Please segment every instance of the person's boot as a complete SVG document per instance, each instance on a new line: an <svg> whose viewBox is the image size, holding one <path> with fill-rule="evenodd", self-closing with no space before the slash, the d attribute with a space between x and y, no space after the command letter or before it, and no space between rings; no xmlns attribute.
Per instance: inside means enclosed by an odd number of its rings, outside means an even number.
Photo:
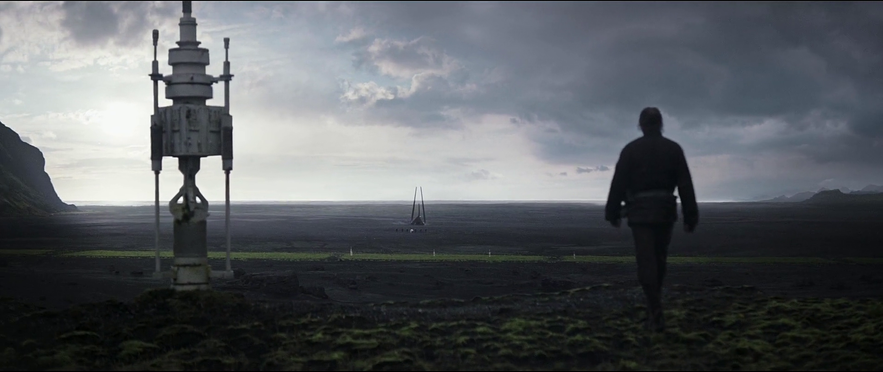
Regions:
<svg viewBox="0 0 883 372"><path fill-rule="evenodd" d="M659 306L656 311L654 315L654 324L653 332L664 332L665 328L664 312L661 306Z"/></svg>
<svg viewBox="0 0 883 372"><path fill-rule="evenodd" d="M664 329L664 319L663 310L661 305L661 301L657 301L649 300L647 308L647 321L645 327L648 331L655 332L662 332Z"/></svg>
<svg viewBox="0 0 883 372"><path fill-rule="evenodd" d="M648 301L648 304L646 312L647 313L647 317L645 325L645 329L650 332L657 332L661 331L664 327L662 314L662 310L661 305L652 301Z"/></svg>
<svg viewBox="0 0 883 372"><path fill-rule="evenodd" d="M644 326L646 331L654 331L656 327L654 319L655 320L652 308L648 307L646 311L646 320Z"/></svg>

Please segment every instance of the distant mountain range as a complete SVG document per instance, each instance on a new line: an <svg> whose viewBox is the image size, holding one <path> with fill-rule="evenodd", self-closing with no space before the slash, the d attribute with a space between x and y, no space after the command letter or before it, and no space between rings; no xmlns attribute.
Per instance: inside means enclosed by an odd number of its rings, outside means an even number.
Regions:
<svg viewBox="0 0 883 372"><path fill-rule="evenodd" d="M858 202L871 201L883 201L883 186L879 185L868 185L860 190L852 191L847 188L845 193L839 189L830 190L823 188L816 192L800 192L789 197L784 195L775 198L759 201L762 202L784 203L807 202L837 202L854 201Z"/></svg>

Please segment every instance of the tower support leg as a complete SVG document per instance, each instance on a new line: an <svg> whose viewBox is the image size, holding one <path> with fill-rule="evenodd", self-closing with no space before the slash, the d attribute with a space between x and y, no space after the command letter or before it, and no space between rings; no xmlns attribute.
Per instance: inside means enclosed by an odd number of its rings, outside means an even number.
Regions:
<svg viewBox="0 0 883 372"><path fill-rule="evenodd" d="M153 275L156 278L162 278L160 251L160 234L159 229L160 221L159 212L160 214L159 193L159 175L160 171L155 171L155 240L155 271Z"/></svg>
<svg viewBox="0 0 883 372"><path fill-rule="evenodd" d="M211 289L209 282L211 271L207 257L207 229L208 203L195 185L195 177L199 169L200 157L179 157L179 169L184 176L184 183L181 189L170 202L170 210L174 218L174 234L173 247L174 257L171 274L172 280L172 288L179 291Z"/></svg>
<svg viewBox="0 0 883 372"><path fill-rule="evenodd" d="M231 249L230 226L230 171L225 169L225 224L226 246L226 263L225 268L228 273L232 274L231 259Z"/></svg>

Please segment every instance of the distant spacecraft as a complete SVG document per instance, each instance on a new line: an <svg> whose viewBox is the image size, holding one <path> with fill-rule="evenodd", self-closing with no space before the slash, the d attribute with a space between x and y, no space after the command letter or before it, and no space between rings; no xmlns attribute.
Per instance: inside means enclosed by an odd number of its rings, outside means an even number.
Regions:
<svg viewBox="0 0 883 372"><path fill-rule="evenodd" d="M410 225L419 225L421 226L426 225L425 205L424 203L423 196L422 187L419 187L420 191L421 201L420 205L416 205L417 187L415 187L414 201L412 205L412 209L411 220ZM415 217L415 209L417 213Z"/></svg>

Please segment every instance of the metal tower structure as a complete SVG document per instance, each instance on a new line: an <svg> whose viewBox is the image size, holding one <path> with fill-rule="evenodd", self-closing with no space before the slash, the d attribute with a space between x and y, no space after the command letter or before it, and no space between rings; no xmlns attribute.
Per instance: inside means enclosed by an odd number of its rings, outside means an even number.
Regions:
<svg viewBox="0 0 883 372"><path fill-rule="evenodd" d="M230 114L229 84L233 77L230 73L229 52L229 38L224 38L225 58L222 75L216 77L206 74L206 67L210 62L208 49L198 47L201 43L197 39L197 21L192 16L192 1L183 1L183 15L179 21L180 39L176 43L179 47L169 49L168 62L172 69L172 75L159 74L157 55L158 30L153 30L154 59L150 76L153 82L154 113L151 117L151 151L152 169L155 174L155 213L156 277L164 277L161 269L159 239L159 175L162 169L163 157L178 157L178 168L183 174L183 185L169 203L169 209L174 218L173 262L170 275L173 288L177 290L210 289L210 277L232 277L230 257L230 173L232 169L232 118ZM226 271L213 273L207 259L207 231L208 203L196 185L195 177L200 168L200 159L209 156L221 156L226 179L226 207L225 211L226 237ZM224 81L224 106L208 106L205 101L213 98L212 84ZM159 107L158 96L158 84L161 80L165 85L165 97L173 102L172 106Z"/></svg>
<svg viewBox="0 0 883 372"><path fill-rule="evenodd" d="M412 203L411 225L425 225L426 223L425 205L424 203L422 187L419 187L420 192L421 204L419 205L416 204L417 191L417 187L415 187L415 191L413 205ZM417 213L415 219L415 208Z"/></svg>

